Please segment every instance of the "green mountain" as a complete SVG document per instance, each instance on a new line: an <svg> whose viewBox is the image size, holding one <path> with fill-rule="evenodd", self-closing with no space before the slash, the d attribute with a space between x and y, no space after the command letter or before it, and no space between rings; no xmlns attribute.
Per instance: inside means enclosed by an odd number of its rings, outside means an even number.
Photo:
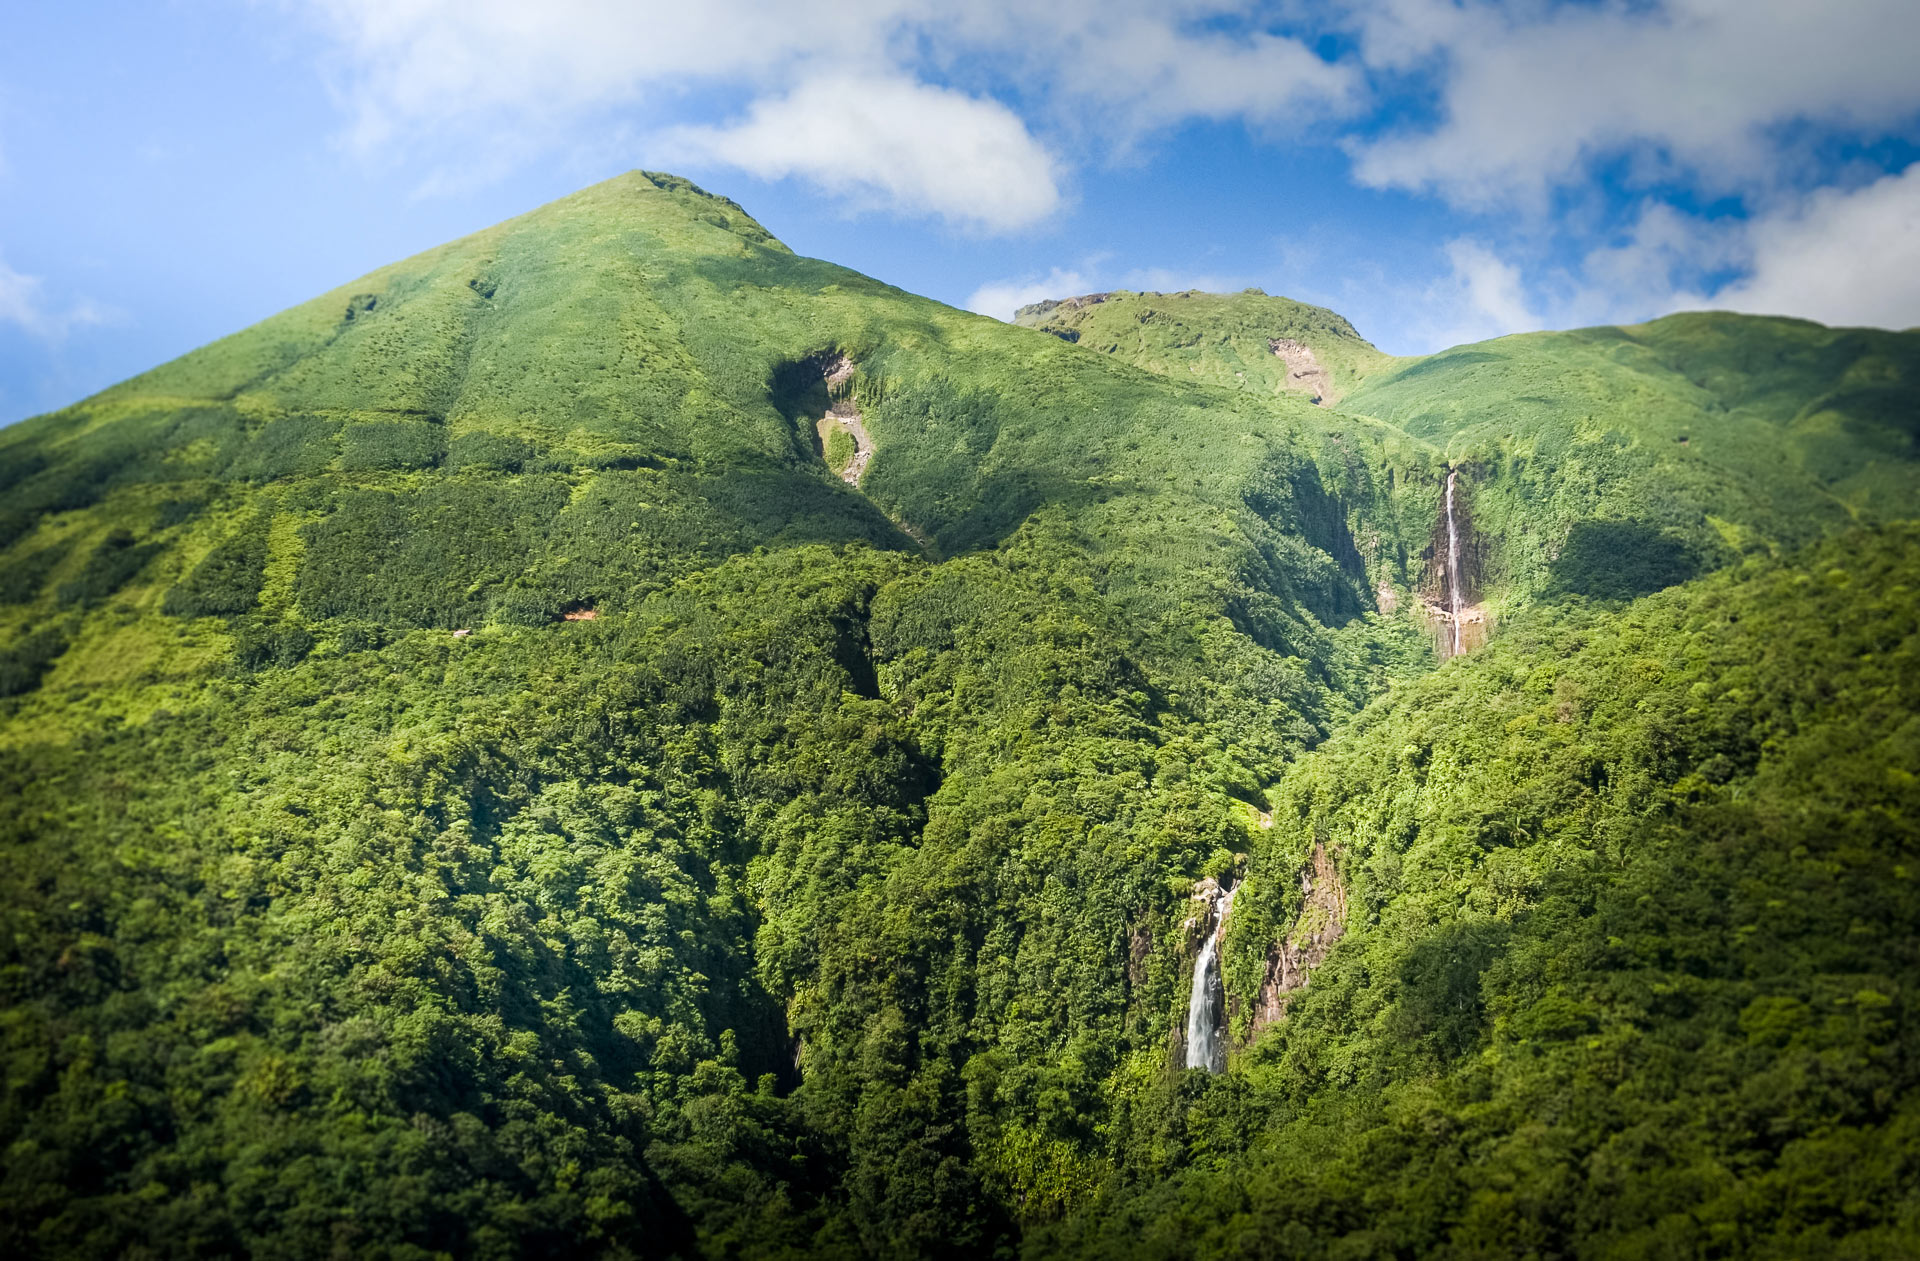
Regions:
<svg viewBox="0 0 1920 1261"><path fill-rule="evenodd" d="M1432 446L1440 463L1465 470L1478 547L1467 560L1476 588L1501 605L1561 592L1621 597L1647 593L1750 552L1797 547L1853 524L1910 515L1920 498L1920 420L1912 402L1920 371L1920 336L1863 329L1830 329L1803 321L1711 314L1676 315L1643 326L1518 335L1409 360L1381 355L1331 312L1250 291L1236 295L1114 293L1025 308L1020 320L1157 373L1285 396L1313 389L1345 413L1377 419ZM1302 380L1302 347L1316 359Z"/></svg>
<svg viewBox="0 0 1920 1261"><path fill-rule="evenodd" d="M1915 960L1915 426L1920 338L1721 315L1503 340L1414 361L1382 356L1337 315L1264 295L1089 295L998 324L788 251L738 206L667 175L634 173L378 272L69 408L0 433L0 776L5 776L0 1241L11 1256L74 1256L1897 1255L1920 1248L1920 1046L1904 1013Z"/></svg>

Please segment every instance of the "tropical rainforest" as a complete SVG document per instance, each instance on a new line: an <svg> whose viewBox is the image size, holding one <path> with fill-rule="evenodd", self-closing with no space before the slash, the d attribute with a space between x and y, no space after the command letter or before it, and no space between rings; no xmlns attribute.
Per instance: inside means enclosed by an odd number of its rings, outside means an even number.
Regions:
<svg viewBox="0 0 1920 1261"><path fill-rule="evenodd" d="M1920 673L1920 335L1711 313L1389 357L1333 313L1258 292L1064 295L1001 324L792 253L738 206L672 176L636 172L385 269L65 409L0 430L0 1250L13 1257L1893 1258L1920 1252Z"/></svg>

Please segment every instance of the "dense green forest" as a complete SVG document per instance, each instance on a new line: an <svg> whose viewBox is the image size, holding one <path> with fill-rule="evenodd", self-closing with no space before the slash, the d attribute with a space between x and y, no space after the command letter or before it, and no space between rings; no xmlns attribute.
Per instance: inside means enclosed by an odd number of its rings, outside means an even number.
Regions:
<svg viewBox="0 0 1920 1261"><path fill-rule="evenodd" d="M1092 295L998 324L791 253L736 205L670 176L634 173L364 278L67 409L0 431L0 1055L0 1249L22 1257L1920 1256L1920 1048L1905 987L1920 965L1918 668L1920 337L1719 315L1506 339L1414 361L1381 355L1336 314L1260 294ZM1224 1048L1223 1072L1188 1067L1195 1012ZM827 412L862 423L863 464ZM1479 628L1451 652L1453 603Z"/></svg>

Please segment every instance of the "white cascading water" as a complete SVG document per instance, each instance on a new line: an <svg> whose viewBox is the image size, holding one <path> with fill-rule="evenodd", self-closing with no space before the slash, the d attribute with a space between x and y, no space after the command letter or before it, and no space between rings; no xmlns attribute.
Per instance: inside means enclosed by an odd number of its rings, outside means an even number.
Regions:
<svg viewBox="0 0 1920 1261"><path fill-rule="evenodd" d="M1217 947L1222 936L1234 894L1226 892L1220 900L1217 921L1204 942L1195 966L1187 1023L1187 1068L1219 1073L1225 1069L1225 1057L1220 1032L1224 993L1218 970Z"/></svg>
<svg viewBox="0 0 1920 1261"><path fill-rule="evenodd" d="M1452 628L1452 655L1459 655L1461 651L1460 583L1458 557L1458 541L1454 510L1455 481L1458 473L1450 468L1447 481L1445 506L1446 510L1448 541L1447 567Z"/></svg>

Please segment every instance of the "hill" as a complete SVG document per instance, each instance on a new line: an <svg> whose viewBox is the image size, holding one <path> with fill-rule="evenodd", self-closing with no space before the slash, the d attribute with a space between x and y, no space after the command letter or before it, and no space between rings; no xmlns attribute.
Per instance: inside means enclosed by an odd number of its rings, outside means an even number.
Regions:
<svg viewBox="0 0 1920 1261"><path fill-rule="evenodd" d="M1227 1250L1470 1252L1504 1236L1572 1252L1621 1203L1621 1248L1687 1214L1704 1238L1883 1250L1910 1229L1905 869L1913 537L1902 429L1913 394L1901 340L1741 319L1510 340L1413 364L1380 356L1335 315L1268 297L1123 295L1041 314L1052 334L962 313L786 249L738 206L671 176L636 172L382 270L0 438L0 841L2 1242L10 1255L918 1255ZM1491 646L1440 667L1435 626L1460 583L1505 602ZM1650 455L1673 397L1706 415L1691 475ZM1548 1121L1552 1147L1528 1156L1547 1102L1624 1084L1616 1103ZM1573 541L1626 521L1687 563ZM1312 396L1268 339L1308 347L1336 389ZM1749 429L1801 454L1774 464L1732 455ZM1858 1178L1800 1179L1796 1169L1863 1153ZM1515 394L1504 423L1465 406L1474 389ZM1798 919L1724 918L1785 899L1799 881ZM1782 1047L1789 1081L1737 1095Z"/></svg>
<svg viewBox="0 0 1920 1261"><path fill-rule="evenodd" d="M1298 396L1332 407L1364 376L1393 361L1362 338L1344 318L1331 311L1251 289L1229 296L1189 290L1170 294L1119 291L1046 301L1021 308L1014 321L1165 375L1186 374L1214 384L1271 395Z"/></svg>
<svg viewBox="0 0 1920 1261"><path fill-rule="evenodd" d="M1461 471L1461 496L1475 536L1463 555L1471 599L1502 609L1558 592L1620 598L1643 594L1758 551L1797 547L1854 524L1909 516L1920 493L1920 425L1912 402L1920 379L1920 335L1717 313L1678 315L1640 326L1517 335L1416 358L1385 357L1332 312L1251 291L1236 295L1115 293L1027 307L1020 320L1172 379L1196 378L1264 393L1319 393L1322 404L1386 424L1433 449L1435 462ZM1301 378L1296 347L1305 347L1319 366Z"/></svg>

